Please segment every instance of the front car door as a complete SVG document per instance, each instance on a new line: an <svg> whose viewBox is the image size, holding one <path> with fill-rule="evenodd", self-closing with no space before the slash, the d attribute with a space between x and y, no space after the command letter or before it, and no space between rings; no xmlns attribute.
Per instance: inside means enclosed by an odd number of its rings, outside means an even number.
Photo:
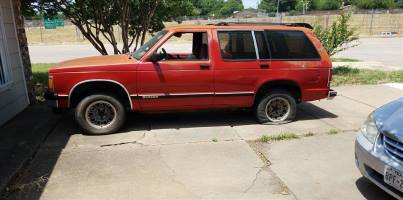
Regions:
<svg viewBox="0 0 403 200"><path fill-rule="evenodd" d="M149 52L143 60L139 63L137 76L138 84L138 100L142 110L175 110L205 108L211 106L214 92L213 71L210 60L209 49L209 41L211 37L210 31L177 31L175 32L168 32L162 39L164 42L157 44L153 52ZM158 61L150 61L150 56L158 57Z"/></svg>

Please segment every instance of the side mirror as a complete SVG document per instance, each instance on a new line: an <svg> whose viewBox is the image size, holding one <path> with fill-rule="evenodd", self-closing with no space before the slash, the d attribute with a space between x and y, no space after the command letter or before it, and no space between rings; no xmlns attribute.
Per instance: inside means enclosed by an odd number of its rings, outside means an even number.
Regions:
<svg viewBox="0 0 403 200"><path fill-rule="evenodd" d="M149 58L148 60L154 63L159 61L160 60L160 56L156 53L153 53Z"/></svg>

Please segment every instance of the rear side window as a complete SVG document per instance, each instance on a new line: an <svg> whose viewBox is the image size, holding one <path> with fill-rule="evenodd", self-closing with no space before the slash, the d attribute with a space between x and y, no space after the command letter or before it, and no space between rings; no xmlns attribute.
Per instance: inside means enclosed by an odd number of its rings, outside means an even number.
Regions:
<svg viewBox="0 0 403 200"><path fill-rule="evenodd" d="M304 60L312 60L321 59L316 49L304 32L300 31L275 31L269 30L271 31L266 31L266 36L268 41L272 59L276 59L297 60L299 59Z"/></svg>
<svg viewBox="0 0 403 200"><path fill-rule="evenodd" d="M218 33L221 55L223 59L236 60L256 60L256 53L252 35L252 31L219 31Z"/></svg>
<svg viewBox="0 0 403 200"><path fill-rule="evenodd" d="M270 59L270 55L268 50L267 43L264 37L264 32L262 31L255 31L255 36L258 49L259 55L259 59Z"/></svg>

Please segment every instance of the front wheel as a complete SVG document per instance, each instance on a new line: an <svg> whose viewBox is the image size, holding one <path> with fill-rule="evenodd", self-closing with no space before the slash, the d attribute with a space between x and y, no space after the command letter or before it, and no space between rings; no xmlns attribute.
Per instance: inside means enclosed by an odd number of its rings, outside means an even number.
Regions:
<svg viewBox="0 0 403 200"><path fill-rule="evenodd" d="M296 103L295 99L290 92L283 90L273 90L265 96L259 100L255 108L255 111L257 119L260 123L271 124L282 124L290 122L295 118L296 114Z"/></svg>
<svg viewBox="0 0 403 200"><path fill-rule="evenodd" d="M92 95L86 97L80 101L75 111L75 117L77 122L81 127L83 129L90 134L96 134L96 135L113 133L119 130L123 126L125 119L126 115L124 107L120 101L116 98L112 96L108 95L100 94Z"/></svg>

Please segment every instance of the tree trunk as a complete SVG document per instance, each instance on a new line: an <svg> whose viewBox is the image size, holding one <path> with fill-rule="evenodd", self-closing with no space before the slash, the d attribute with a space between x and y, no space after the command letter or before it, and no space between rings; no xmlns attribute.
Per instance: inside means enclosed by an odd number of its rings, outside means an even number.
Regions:
<svg viewBox="0 0 403 200"><path fill-rule="evenodd" d="M13 2L12 0L16 27L17 35L19 43L20 53L21 51L22 62L25 78L27 91L30 103L32 104L36 102L36 100L33 87L32 78L32 70L29 53L28 45L26 36L25 32L24 21L21 10L21 0L14 0Z"/></svg>

